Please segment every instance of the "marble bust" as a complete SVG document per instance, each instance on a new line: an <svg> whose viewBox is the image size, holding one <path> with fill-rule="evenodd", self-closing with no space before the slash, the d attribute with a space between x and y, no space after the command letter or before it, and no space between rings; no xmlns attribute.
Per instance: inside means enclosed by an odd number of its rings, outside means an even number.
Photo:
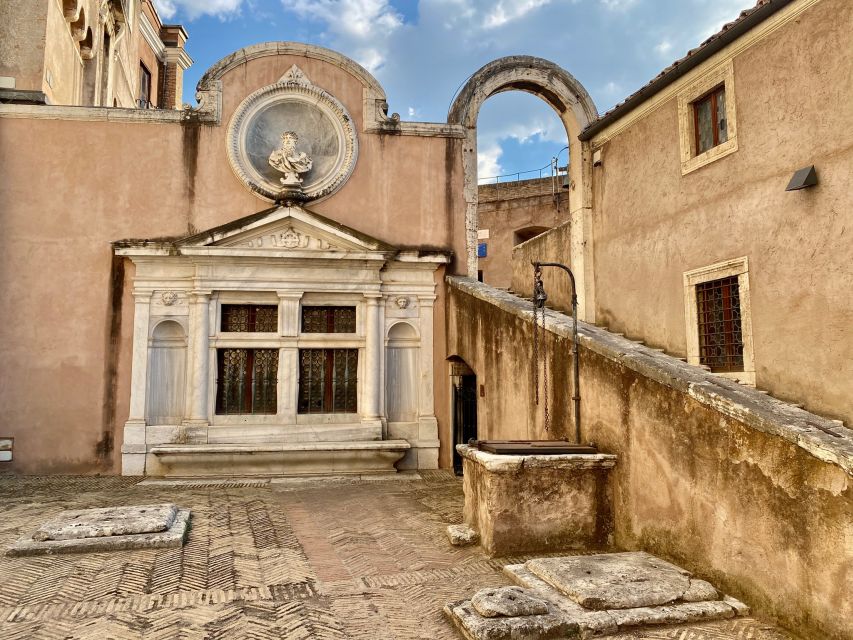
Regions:
<svg viewBox="0 0 853 640"><path fill-rule="evenodd" d="M313 165L312 159L304 152L298 153L296 149L299 139L297 134L293 131L286 131L280 135L281 142L279 147L273 150L269 157L269 165L285 175L279 180L285 188L300 187L303 181L299 175L310 171Z"/></svg>

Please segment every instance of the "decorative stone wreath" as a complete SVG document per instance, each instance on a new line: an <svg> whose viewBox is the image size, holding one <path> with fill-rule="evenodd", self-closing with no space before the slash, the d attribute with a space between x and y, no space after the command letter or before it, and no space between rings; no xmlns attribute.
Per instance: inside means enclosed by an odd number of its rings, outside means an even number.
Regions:
<svg viewBox="0 0 853 640"><path fill-rule="evenodd" d="M236 176L262 199L275 202L282 196L281 174L269 165L268 156L278 144L280 134L285 131L295 131L299 137L298 151L305 151L313 160L313 168L306 174L302 187L306 200L317 200L328 196L344 185L354 169L358 153L358 140L353 120L344 106L333 96L313 84L297 66L293 66L277 83L259 89L243 100L232 117L227 130L227 149L229 161Z"/></svg>

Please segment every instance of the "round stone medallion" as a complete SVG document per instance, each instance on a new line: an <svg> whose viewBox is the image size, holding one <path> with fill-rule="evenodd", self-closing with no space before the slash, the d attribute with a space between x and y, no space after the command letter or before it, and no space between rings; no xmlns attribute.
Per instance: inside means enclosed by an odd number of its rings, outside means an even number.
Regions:
<svg viewBox="0 0 853 640"><path fill-rule="evenodd" d="M331 95L311 83L295 65L278 83L263 88L249 95L237 108L228 127L228 155L232 168L239 179L260 196L271 201L283 200L286 194L301 190L301 200L315 200L330 195L344 184L354 169L358 151L357 137L353 121L343 105ZM282 156L293 161L282 160Z"/></svg>

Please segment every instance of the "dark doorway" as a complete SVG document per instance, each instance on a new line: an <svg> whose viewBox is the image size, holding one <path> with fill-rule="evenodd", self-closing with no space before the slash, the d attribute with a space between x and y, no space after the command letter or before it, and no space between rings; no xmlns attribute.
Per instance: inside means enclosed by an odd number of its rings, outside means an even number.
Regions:
<svg viewBox="0 0 853 640"><path fill-rule="evenodd" d="M476 375L466 374L454 377L453 392L453 419L454 441L454 470L457 475L462 475L462 458L455 449L455 445L467 443L471 439L477 439L477 388Z"/></svg>

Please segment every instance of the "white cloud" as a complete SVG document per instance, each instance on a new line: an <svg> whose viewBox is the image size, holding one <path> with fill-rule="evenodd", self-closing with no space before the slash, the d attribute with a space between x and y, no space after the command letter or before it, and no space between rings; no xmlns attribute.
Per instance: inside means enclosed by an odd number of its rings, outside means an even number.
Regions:
<svg viewBox="0 0 853 640"><path fill-rule="evenodd" d="M168 20L173 18L179 11L190 20L194 19L202 15L210 15L219 17L224 19L239 14L243 0L154 0L155 7L162 18Z"/></svg>
<svg viewBox="0 0 853 640"><path fill-rule="evenodd" d="M637 0L599 0L600 3L605 7L610 10L617 11L624 11L630 8L637 3Z"/></svg>
<svg viewBox="0 0 853 640"><path fill-rule="evenodd" d="M654 48L655 52L662 56L667 56L671 51L673 46L671 42L665 39L658 43Z"/></svg>
<svg viewBox="0 0 853 640"><path fill-rule="evenodd" d="M520 19L530 12L551 2L551 0L499 0L492 9L486 16L483 22L483 27L488 29L502 26L508 22Z"/></svg>
<svg viewBox="0 0 853 640"><path fill-rule="evenodd" d="M334 40L334 45L348 53L371 72L375 71L383 65L387 57L388 38L403 25L403 18L390 4L388 0L281 0L283 7L300 17L323 22L328 35Z"/></svg>
<svg viewBox="0 0 853 640"><path fill-rule="evenodd" d="M498 176L502 174L503 170L499 161L503 151L499 143L494 142L487 145L478 147L478 162L477 173L480 182L492 182L494 181L487 178Z"/></svg>

